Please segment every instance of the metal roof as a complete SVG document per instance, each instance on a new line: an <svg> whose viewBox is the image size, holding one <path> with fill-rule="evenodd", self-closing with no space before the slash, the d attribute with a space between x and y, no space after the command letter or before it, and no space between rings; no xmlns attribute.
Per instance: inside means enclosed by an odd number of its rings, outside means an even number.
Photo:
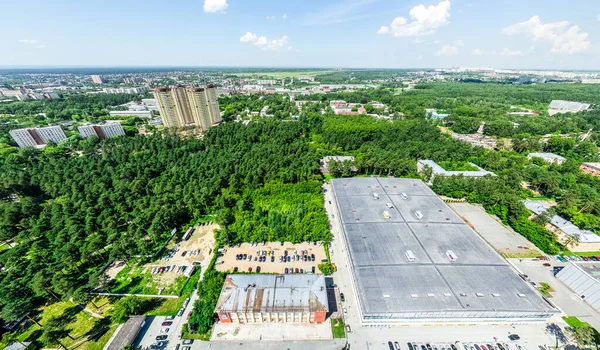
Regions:
<svg viewBox="0 0 600 350"><path fill-rule="evenodd" d="M442 168L442 167L432 160L418 160L419 163L426 165L432 168L433 174L438 175L450 176L457 175L462 175L468 177L481 177L487 175L496 176L494 173L483 169L472 163L468 163L480 170L474 171L449 171Z"/></svg>
<svg viewBox="0 0 600 350"><path fill-rule="evenodd" d="M128 320L121 326L119 328L117 332L103 350L121 350L126 346L133 343L138 334L143 326L145 322L146 316L141 315L139 316L130 316Z"/></svg>
<svg viewBox="0 0 600 350"><path fill-rule="evenodd" d="M552 100L549 106L550 109L554 109L568 111L581 111L586 110L590 108L590 104L583 103L570 101L560 100Z"/></svg>
<svg viewBox="0 0 600 350"><path fill-rule="evenodd" d="M556 227L564 233L575 238L582 243L595 243L600 242L600 236L589 230L582 230L567 220L555 214L551 219L551 224ZM533 212L538 215L550 209L543 201L529 200L525 200L524 205Z"/></svg>
<svg viewBox="0 0 600 350"><path fill-rule="evenodd" d="M364 317L385 317L392 318L412 313L411 318L439 317L431 315L444 314L443 318L473 318L464 314L474 313L484 318L504 311L512 317L525 317L542 314L548 315L556 312L535 290L520 278L507 262L478 235L428 187L421 180L389 178L341 178L332 180L334 193L354 275L359 302ZM415 259L408 259L406 251L410 252ZM384 218L383 211L388 211L389 219ZM378 193L379 200L374 198L373 193ZM420 218L415 214L417 210L421 213ZM393 204L393 208L388 208L387 203Z"/></svg>
<svg viewBox="0 0 600 350"><path fill-rule="evenodd" d="M567 159L559 155L553 153L533 152L528 154L528 158L535 157L541 158L543 159L550 162L555 161L563 162Z"/></svg>
<svg viewBox="0 0 600 350"><path fill-rule="evenodd" d="M300 274L294 275L233 274L227 276L217 303L215 311L240 312L305 312L328 311L327 293L324 275L306 275Z"/></svg>

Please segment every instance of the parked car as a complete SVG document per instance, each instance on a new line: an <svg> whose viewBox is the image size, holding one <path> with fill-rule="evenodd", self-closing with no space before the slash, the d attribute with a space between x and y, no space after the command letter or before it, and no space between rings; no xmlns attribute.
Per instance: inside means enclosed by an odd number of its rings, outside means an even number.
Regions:
<svg viewBox="0 0 600 350"><path fill-rule="evenodd" d="M394 342L395 350L399 350L401 349L399 344L398 342Z"/></svg>
<svg viewBox="0 0 600 350"><path fill-rule="evenodd" d="M195 341L192 339L186 339L185 341L184 339L182 343L185 345L188 345L193 343Z"/></svg>
<svg viewBox="0 0 600 350"><path fill-rule="evenodd" d="M233 273L238 272L238 267L234 267L233 272L235 272Z"/></svg>
<svg viewBox="0 0 600 350"><path fill-rule="evenodd" d="M275 261L275 257L273 256L271 256L271 262L274 262Z"/></svg>
<svg viewBox="0 0 600 350"><path fill-rule="evenodd" d="M163 335L159 335L155 338L157 341L164 340L168 338L168 335L164 334Z"/></svg>
<svg viewBox="0 0 600 350"><path fill-rule="evenodd" d="M329 288L335 288L338 286L336 284L332 283L329 285Z"/></svg>
<svg viewBox="0 0 600 350"><path fill-rule="evenodd" d="M551 264L549 263L543 263L543 266L550 267L551 267Z"/></svg>
<svg viewBox="0 0 600 350"><path fill-rule="evenodd" d="M191 350L191 347L189 346L184 346L180 349L183 350Z"/></svg>
<svg viewBox="0 0 600 350"><path fill-rule="evenodd" d="M416 350L412 347L414 346L409 342L407 343L408 349L409 350Z"/></svg>
<svg viewBox="0 0 600 350"><path fill-rule="evenodd" d="M508 337L510 340L515 341L520 339L520 336L516 334L510 334Z"/></svg>
<svg viewBox="0 0 600 350"><path fill-rule="evenodd" d="M169 320L168 321L170 320L174 320L174 316L167 316L166 315L165 320Z"/></svg>
<svg viewBox="0 0 600 350"><path fill-rule="evenodd" d="M390 341L388 341L388 345L390 350L395 350L392 342Z"/></svg>
<svg viewBox="0 0 600 350"><path fill-rule="evenodd" d="M256 272L259 273L260 273L261 269L260 266L257 266L256 268Z"/></svg>
<svg viewBox="0 0 600 350"><path fill-rule="evenodd" d="M304 270L302 269L300 269L300 274L304 274Z"/></svg>
<svg viewBox="0 0 600 350"><path fill-rule="evenodd" d="M340 298L342 302L345 302L345 298L344 293L340 293Z"/></svg>
<svg viewBox="0 0 600 350"><path fill-rule="evenodd" d="M285 268L285 272L283 273L288 274L289 272L288 268Z"/></svg>
<svg viewBox="0 0 600 350"><path fill-rule="evenodd" d="M252 272L252 267L249 267L248 270L248 272Z"/></svg>
<svg viewBox="0 0 600 350"><path fill-rule="evenodd" d="M164 328L160 329L159 333L168 333L170 329L171 328Z"/></svg>
<svg viewBox="0 0 600 350"><path fill-rule="evenodd" d="M171 326L173 322L169 321L164 321L166 322L162 322L161 325L162 326L166 327L167 326Z"/></svg>

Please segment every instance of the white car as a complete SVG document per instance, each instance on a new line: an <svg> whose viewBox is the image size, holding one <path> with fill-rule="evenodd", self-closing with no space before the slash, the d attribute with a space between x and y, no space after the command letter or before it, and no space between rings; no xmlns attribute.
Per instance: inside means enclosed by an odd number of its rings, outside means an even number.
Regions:
<svg viewBox="0 0 600 350"><path fill-rule="evenodd" d="M170 328L164 328L160 329L159 333L168 333L170 330Z"/></svg>

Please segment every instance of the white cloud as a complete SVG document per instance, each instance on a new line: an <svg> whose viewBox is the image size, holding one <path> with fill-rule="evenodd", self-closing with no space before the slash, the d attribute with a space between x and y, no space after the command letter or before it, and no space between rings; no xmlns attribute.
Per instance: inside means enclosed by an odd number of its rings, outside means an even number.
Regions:
<svg viewBox="0 0 600 350"><path fill-rule="evenodd" d="M432 43L437 44L441 43L440 42L440 40L436 40Z"/></svg>
<svg viewBox="0 0 600 350"><path fill-rule="evenodd" d="M503 33L507 35L523 34L535 41L549 42L552 45L551 52L567 54L573 54L587 51L590 46L590 41L587 40L588 34L581 32L578 25L571 26L570 22L566 21L547 23L542 23L539 16L534 16L527 21L511 25L503 29Z"/></svg>
<svg viewBox="0 0 600 350"><path fill-rule="evenodd" d="M35 45L39 43L38 42L37 40L27 39L23 39L19 40L19 44L20 43L31 45Z"/></svg>
<svg viewBox="0 0 600 350"><path fill-rule="evenodd" d="M275 20L276 17L274 16L267 16L266 19L268 20L272 20L270 21Z"/></svg>
<svg viewBox="0 0 600 350"><path fill-rule="evenodd" d="M464 46L464 41L462 40L455 40L453 43L458 46Z"/></svg>
<svg viewBox="0 0 600 350"><path fill-rule="evenodd" d="M283 14L282 19L284 21L288 20L287 19L287 14Z"/></svg>
<svg viewBox="0 0 600 350"><path fill-rule="evenodd" d="M482 55L483 53L484 52L480 49L474 49L473 51L472 49L471 55L477 56L478 55Z"/></svg>
<svg viewBox="0 0 600 350"><path fill-rule="evenodd" d="M501 56L522 56L524 55L523 52L516 50L511 50L507 48L503 48L503 49L500 53Z"/></svg>
<svg viewBox="0 0 600 350"><path fill-rule="evenodd" d="M426 41L420 38L416 38L414 41L414 43L418 44L425 43Z"/></svg>
<svg viewBox="0 0 600 350"><path fill-rule="evenodd" d="M449 23L450 9L451 4L449 0L444 0L436 6L433 5L426 7L422 4L415 6L409 11L409 15L412 20L410 24L405 17L396 17L392 22L390 26L382 26L377 32L377 34L390 34L397 37L410 36L420 36L429 35L435 33L436 29Z"/></svg>
<svg viewBox="0 0 600 350"><path fill-rule="evenodd" d="M287 35L282 36L281 38L272 40L268 40L265 36L259 36L250 32L248 32L240 38L240 41L254 44L254 45L259 47L263 50L275 51L279 51L284 47L288 46L288 39ZM291 47L288 47L288 50L291 51Z"/></svg>
<svg viewBox="0 0 600 350"><path fill-rule="evenodd" d="M215 13L219 12L221 13L225 13L225 11L228 7L227 0L204 0L204 12L207 13Z"/></svg>
<svg viewBox="0 0 600 350"><path fill-rule="evenodd" d="M435 54L435 56L453 56L458 54L459 50L457 46L453 45L443 45Z"/></svg>
<svg viewBox="0 0 600 350"><path fill-rule="evenodd" d="M420 55L416 57L416 60L421 60L423 57L423 55Z"/></svg>

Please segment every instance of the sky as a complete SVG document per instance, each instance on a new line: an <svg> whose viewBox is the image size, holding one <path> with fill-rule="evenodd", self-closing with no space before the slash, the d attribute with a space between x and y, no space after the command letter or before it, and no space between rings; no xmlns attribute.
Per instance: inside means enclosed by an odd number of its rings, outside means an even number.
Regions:
<svg viewBox="0 0 600 350"><path fill-rule="evenodd" d="M70 0L31 0L26 3L16 1L0 0L0 21L5 29L5 35L0 36L0 67L31 66L196 66L366 68L425 68L470 67L594 70L600 70L600 0L284 0L112 0L92 1Z"/></svg>

